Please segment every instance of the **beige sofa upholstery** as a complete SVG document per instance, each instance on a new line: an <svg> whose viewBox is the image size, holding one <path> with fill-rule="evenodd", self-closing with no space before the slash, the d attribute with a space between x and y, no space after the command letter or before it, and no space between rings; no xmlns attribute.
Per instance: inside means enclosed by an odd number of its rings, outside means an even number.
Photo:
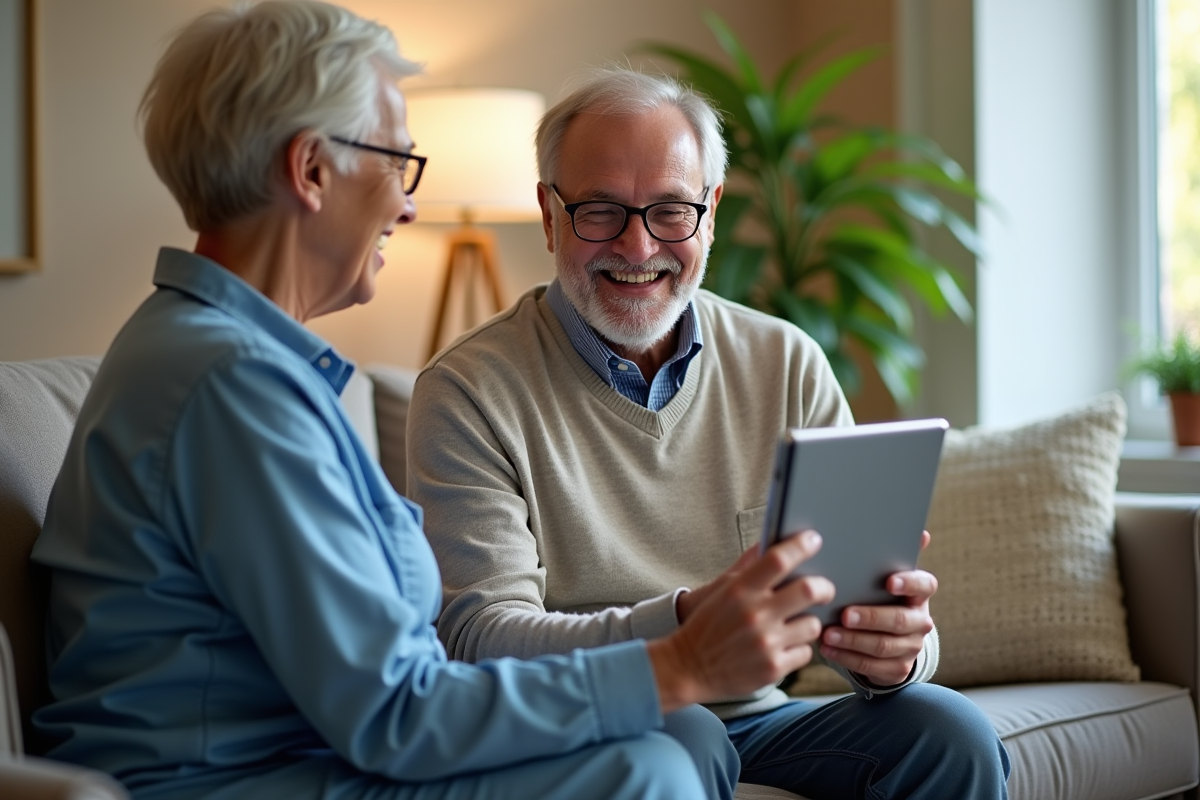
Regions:
<svg viewBox="0 0 1200 800"><path fill-rule="evenodd" d="M1017 800L1128 800L1165 797L1195 798L1200 771L1196 700L1200 693L1200 496L1125 495L1117 497L1115 535L1131 650L1142 676L1138 682L1063 682L976 687L963 690L992 720L1014 760L1009 794ZM4 637L0 635L0 797L121 798L124 791L105 776L37 758L41 744L28 726L28 713L46 699L42 636L46 581L29 563L28 555L43 519L49 490L61 461L73 421L97 365L96 358L0 363L0 621L12 639L15 661L5 658ZM343 398L352 419L395 485L404 486L404 431L413 373L381 365L359 372ZM744 785L737 794L744 800L795 796Z"/></svg>

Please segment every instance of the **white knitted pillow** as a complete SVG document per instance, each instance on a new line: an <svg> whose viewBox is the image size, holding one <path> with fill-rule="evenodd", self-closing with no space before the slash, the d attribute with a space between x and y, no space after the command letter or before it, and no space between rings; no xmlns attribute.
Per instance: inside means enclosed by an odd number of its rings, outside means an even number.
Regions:
<svg viewBox="0 0 1200 800"><path fill-rule="evenodd" d="M952 686L1029 681L1080 680L1138 680L1139 672L1130 655L1113 535L1116 476L1125 428L1125 405L1115 391L1057 417L1008 430L967 429L948 433L927 526L934 538L920 565L938 576L940 587L930 606L941 637L942 657L935 681Z"/></svg>
<svg viewBox="0 0 1200 800"><path fill-rule="evenodd" d="M994 430L975 428L947 433L927 526L933 538L920 560L920 566L939 577L939 589L930 606L941 640L941 658L935 682L954 687L1027 681L1090 680L1138 680L1139 671L1130 654L1113 538L1114 495L1121 444L1125 429L1125 407L1119 393L1104 394L1061 416L1010 429ZM812 667L803 671L792 694L817 694L848 689L832 669Z"/></svg>

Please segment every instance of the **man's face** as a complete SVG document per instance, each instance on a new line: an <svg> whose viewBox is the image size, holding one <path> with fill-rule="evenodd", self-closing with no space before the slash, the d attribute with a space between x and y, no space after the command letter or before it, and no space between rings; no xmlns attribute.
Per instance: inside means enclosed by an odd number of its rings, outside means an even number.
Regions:
<svg viewBox="0 0 1200 800"><path fill-rule="evenodd" d="M630 215L626 229L617 239L596 243L584 241L574 234L570 218L548 187L538 186L549 249L553 252L564 293L587 322L609 342L636 352L645 352L669 334L701 282L712 234L712 220L722 187L712 187L706 198L699 144L690 124L678 109L668 106L632 116L606 116L582 113L569 123L560 151L556 186L565 204L601 199L639 208L661 201L701 202L709 205L696 235L679 243L664 243L650 236L641 217Z"/></svg>

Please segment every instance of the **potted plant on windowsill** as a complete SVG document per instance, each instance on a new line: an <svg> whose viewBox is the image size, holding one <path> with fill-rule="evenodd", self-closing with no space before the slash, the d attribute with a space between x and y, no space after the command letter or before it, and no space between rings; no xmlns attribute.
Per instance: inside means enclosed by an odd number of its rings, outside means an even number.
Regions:
<svg viewBox="0 0 1200 800"><path fill-rule="evenodd" d="M857 348L868 354L892 397L903 407L913 401L924 356L914 334L914 305L923 305L936 314L949 311L966 323L973 313L954 270L922 249L923 230L945 229L974 254L980 251L975 227L943 202L944 195L982 199L961 168L927 138L873 127L849 125L820 111L823 99L840 81L879 54L877 49L859 50L820 64L814 51L800 52L768 80L728 26L711 11L703 16L729 60L727 65L666 43L645 43L638 49L676 62L682 79L709 97L724 115L731 179L721 202L704 285L715 293L790 321L805 330L821 346L846 394L854 395L860 387L860 373L852 352Z"/></svg>
<svg viewBox="0 0 1200 800"><path fill-rule="evenodd" d="M1130 371L1135 374L1147 375L1156 381L1160 390L1170 398L1176 444L1180 446L1200 446L1200 341L1192 342L1182 331L1174 339L1170 346L1157 349L1135 360L1130 366Z"/></svg>

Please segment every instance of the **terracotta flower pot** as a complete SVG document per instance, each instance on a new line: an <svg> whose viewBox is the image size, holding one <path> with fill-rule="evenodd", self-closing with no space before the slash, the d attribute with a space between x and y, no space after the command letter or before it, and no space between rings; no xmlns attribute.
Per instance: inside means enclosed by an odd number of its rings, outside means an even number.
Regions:
<svg viewBox="0 0 1200 800"><path fill-rule="evenodd" d="M1200 393L1174 392L1169 394L1171 405L1176 443L1180 446L1200 446Z"/></svg>

